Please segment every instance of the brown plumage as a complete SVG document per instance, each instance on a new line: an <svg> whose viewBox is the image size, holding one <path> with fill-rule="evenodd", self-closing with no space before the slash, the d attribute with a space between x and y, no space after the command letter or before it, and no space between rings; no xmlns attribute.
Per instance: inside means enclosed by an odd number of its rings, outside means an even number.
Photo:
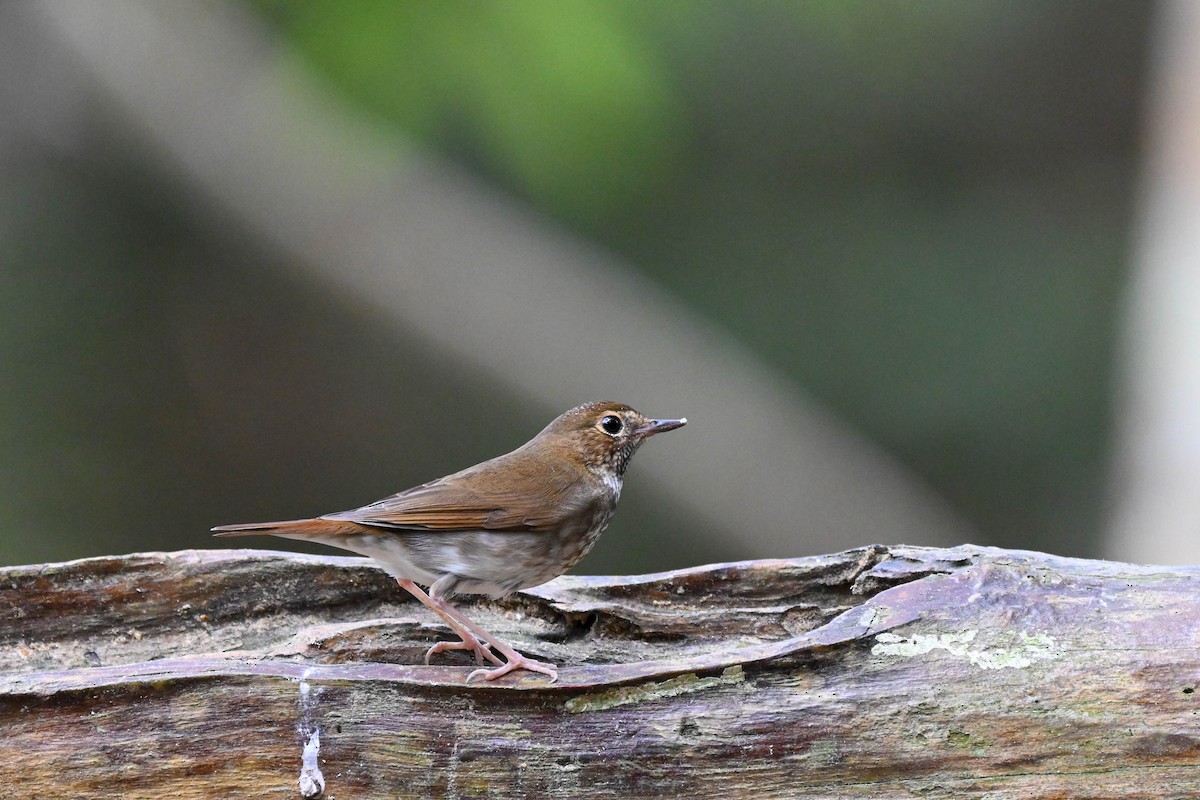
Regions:
<svg viewBox="0 0 1200 800"><path fill-rule="evenodd" d="M320 542L372 557L407 590L446 621L462 641L435 643L425 658L446 650L467 649L497 665L495 669L473 671L467 678L493 679L519 668L556 676L555 666L523 656L506 643L487 633L446 601L455 593L501 595L541 584L565 572L588 552L608 523L616 506L629 458L649 436L686 425L686 420L652 420L621 403L597 402L580 405L559 416L530 441L510 453L356 509L310 519L214 527L217 536L269 535ZM430 587L428 594L418 584Z"/></svg>

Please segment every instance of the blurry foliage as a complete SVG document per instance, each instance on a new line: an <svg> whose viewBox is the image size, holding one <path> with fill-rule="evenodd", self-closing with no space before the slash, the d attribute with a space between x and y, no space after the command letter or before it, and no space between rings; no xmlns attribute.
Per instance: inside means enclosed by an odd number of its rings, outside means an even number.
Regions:
<svg viewBox="0 0 1200 800"><path fill-rule="evenodd" d="M276 0L259 0L259 5L300 50L347 95L382 117L400 123L409 134L434 147L458 140L464 153L476 152L479 165L497 171L538 202L569 216L601 218L632 198L651 198L670 174L685 129L679 103L644 31L629 19L630 6L582 0L494 3L447 0L436 2L395 2L391 0L323 0L299 3Z"/></svg>
<svg viewBox="0 0 1200 800"><path fill-rule="evenodd" d="M338 92L428 146L468 164L637 265L920 472L995 543L1093 555L1104 504L1114 338L1138 159L1137 129L1152 5L1130 0L929 0L920 3L639 1L393 2L386 0L247 0ZM545 422L431 354L407 347L254 251L194 208L173 206L151 159L93 143L81 164L24 152L25 171L0 186L0 355L7 373L0 394L4 483L0 514L6 530L44 530L46 537L5 543L0 562L189 545L239 496L248 518L321 512L364 502L514 446ZM615 523L666 533L666 545L640 536L631 553L601 547L585 571L656 569L739 555L691 548L693 521L639 493L634 480ZM478 416L481 407L497 425L446 436L445 420ZM257 412L236 398L279 394ZM859 543L889 539L887 531L864 531ZM233 400L219 408L202 407L212 395Z"/></svg>
<svg viewBox="0 0 1200 800"><path fill-rule="evenodd" d="M918 3L845 2L504 2L498 3L262 2L261 6L306 56L357 100L449 155L470 162L622 254L759 350L798 382L925 475L994 541L1086 554L1102 521L1116 310L1123 281L1137 152L1136 133L1150 6L1133 1L934 0Z"/></svg>

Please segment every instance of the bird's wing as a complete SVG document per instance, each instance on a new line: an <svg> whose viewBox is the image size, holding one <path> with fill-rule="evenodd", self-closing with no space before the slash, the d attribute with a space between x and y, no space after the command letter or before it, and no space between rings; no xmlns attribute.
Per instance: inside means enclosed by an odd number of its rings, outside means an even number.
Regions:
<svg viewBox="0 0 1200 800"><path fill-rule="evenodd" d="M484 471L481 466L425 484L351 511L327 515L322 518L350 521L369 526L392 529L451 532L484 530L502 532L538 531L552 527L575 508L571 501L573 484L568 475L539 472L524 474L520 469L504 468L490 481L492 469Z"/></svg>

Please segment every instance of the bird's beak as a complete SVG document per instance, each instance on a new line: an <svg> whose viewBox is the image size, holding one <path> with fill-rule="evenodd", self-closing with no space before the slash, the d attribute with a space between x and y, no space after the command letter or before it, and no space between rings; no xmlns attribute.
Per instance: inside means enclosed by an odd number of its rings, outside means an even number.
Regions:
<svg viewBox="0 0 1200 800"><path fill-rule="evenodd" d="M646 425L635 430L636 434L642 437L647 437L655 434L680 428L687 424L686 418L679 419L657 420L652 420Z"/></svg>

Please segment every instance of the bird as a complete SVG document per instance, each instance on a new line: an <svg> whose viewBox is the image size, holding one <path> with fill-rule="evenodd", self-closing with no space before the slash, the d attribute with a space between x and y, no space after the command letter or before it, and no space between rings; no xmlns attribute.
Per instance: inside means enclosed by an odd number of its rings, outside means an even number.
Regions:
<svg viewBox="0 0 1200 800"><path fill-rule="evenodd" d="M374 559L406 591L441 618L460 640L435 642L425 653L425 664L437 653L456 650L472 651L480 668L488 661L494 667L475 669L465 679L493 680L519 669L557 678L557 665L523 655L509 644L484 629L448 602L453 595L485 595L496 599L546 582L566 572L588 553L613 516L631 457L649 437L687 425L687 419L650 419L622 402L588 402L563 412L527 443L508 453L355 509L300 520L224 525L211 529L219 537L265 535L309 541L345 549Z"/></svg>

